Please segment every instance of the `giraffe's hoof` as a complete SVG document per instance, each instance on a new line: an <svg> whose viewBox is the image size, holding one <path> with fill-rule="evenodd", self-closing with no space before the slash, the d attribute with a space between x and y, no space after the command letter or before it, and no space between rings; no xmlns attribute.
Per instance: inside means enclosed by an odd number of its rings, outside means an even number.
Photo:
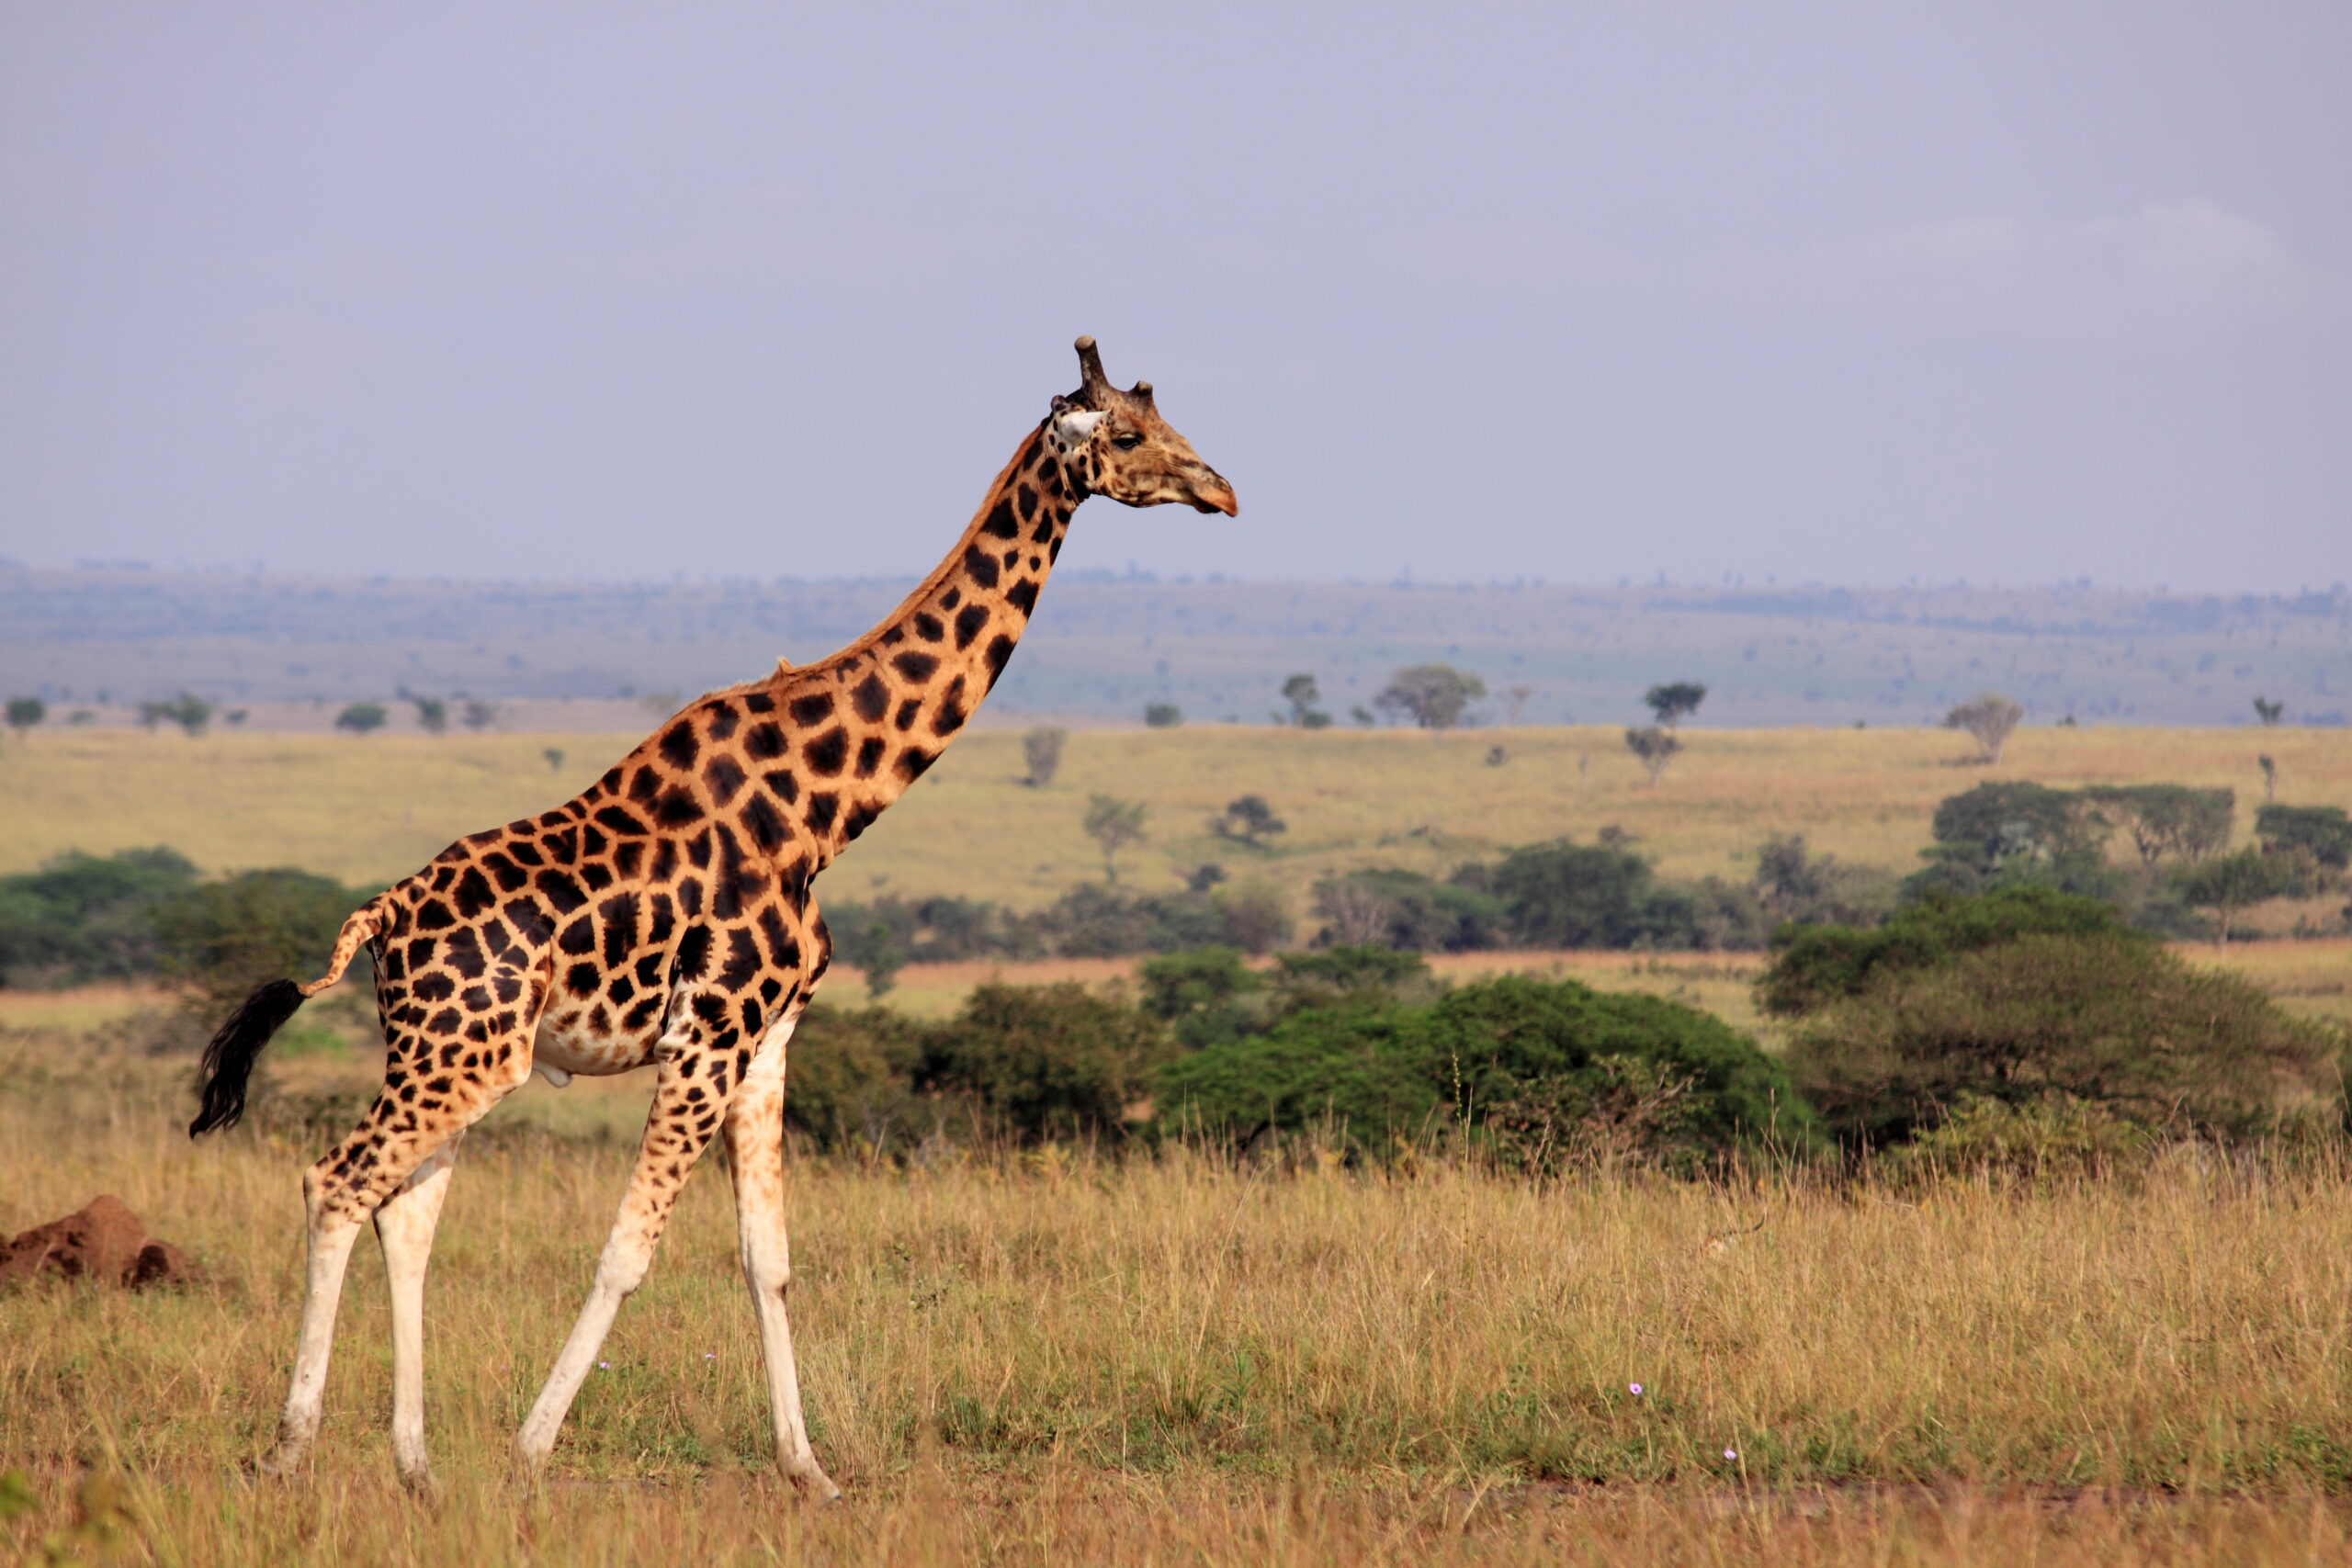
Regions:
<svg viewBox="0 0 2352 1568"><path fill-rule="evenodd" d="M399 1479L404 1490L415 1500L428 1504L439 1502L441 1487L428 1464L398 1467Z"/></svg>
<svg viewBox="0 0 2352 1568"><path fill-rule="evenodd" d="M267 1454L251 1462L250 1472L257 1478L275 1479L288 1479L300 1472L307 1458L307 1450L290 1450L282 1445Z"/></svg>

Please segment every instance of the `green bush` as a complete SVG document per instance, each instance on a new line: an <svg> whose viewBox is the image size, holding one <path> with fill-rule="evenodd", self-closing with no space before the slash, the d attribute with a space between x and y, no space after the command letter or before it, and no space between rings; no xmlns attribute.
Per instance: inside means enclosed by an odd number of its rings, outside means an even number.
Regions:
<svg viewBox="0 0 2352 1568"><path fill-rule="evenodd" d="M1888 1152L1876 1169L1901 1181L1929 1181L1955 1175L2030 1186L2099 1177L2143 1161L2156 1143L2149 1128L2102 1105L2054 1091L2018 1103L1973 1095L1962 1097L1939 1124Z"/></svg>
<svg viewBox="0 0 2352 1568"><path fill-rule="evenodd" d="M328 878L288 868L250 872L190 888L155 905L153 919L163 949L163 973L191 989L208 1010L223 1012L243 1001L260 985L277 978L307 979L323 971L344 921L368 896Z"/></svg>
<svg viewBox="0 0 2352 1568"><path fill-rule="evenodd" d="M2115 907L2095 898L2071 896L2041 886L2018 886L1972 897L1935 895L1906 908L1874 931L1826 926L1785 926L1772 937L1773 958L1756 986L1758 1003L1766 1012L1785 1017L1805 1014L1863 993L1882 976L1932 968L1957 956L2037 934L2129 934Z"/></svg>
<svg viewBox="0 0 2352 1568"><path fill-rule="evenodd" d="M1160 1073L1162 1122L1237 1139L1329 1124L1354 1148L1374 1151L1442 1124L1464 1126L1522 1168L1553 1168L1563 1163L1604 1156L1691 1169L1775 1141L1784 1147L1809 1149L1820 1140L1816 1121L1791 1089L1785 1071L1718 1019L1661 998L1598 992L1579 983L1506 976L1453 990L1429 1006L1359 1002L1308 1009L1279 1021L1261 1036L1183 1057Z"/></svg>
<svg viewBox="0 0 2352 1568"><path fill-rule="evenodd" d="M156 905L195 886L197 868L175 850L157 848L121 851L105 859L73 851L50 861L40 871L0 878L0 987L63 986L152 974L159 962L160 945L152 917Z"/></svg>
<svg viewBox="0 0 2352 1568"><path fill-rule="evenodd" d="M2060 1093L2139 1123L2234 1135L2259 1128L2295 1096L2311 1094L2332 1071L2334 1043L2322 1027L2289 1017L2253 985L2235 976L2196 969L2135 932L2108 931L2084 934L2026 934L1919 967L1883 964L1847 998L1811 1013L1794 1032L1787 1060L1800 1088L1842 1140L1880 1147L1937 1127L1971 1097L2020 1106Z"/></svg>
<svg viewBox="0 0 2352 1568"><path fill-rule="evenodd" d="M1240 950L1212 946L1148 959L1138 967L1142 1010L1168 1025L1179 1043L1189 1049L1233 1043L1251 1032L1263 1021L1265 980L1246 966Z"/></svg>
<svg viewBox="0 0 2352 1568"><path fill-rule="evenodd" d="M2339 807L2291 807L2271 803L2258 808L2255 829L2266 852L2301 858L2314 866L2341 873L2352 866L2352 816Z"/></svg>
<svg viewBox="0 0 2352 1568"><path fill-rule="evenodd" d="M940 1129L948 1106L915 1093L912 1079L922 1053L922 1025L888 1009L837 1010L820 1003L811 1005L796 1028L789 1047L785 1111L786 1124L824 1151L861 1148L880 1155L901 1157Z"/></svg>
<svg viewBox="0 0 2352 1568"><path fill-rule="evenodd" d="M1074 1138L1117 1140L1128 1132L1128 1109L1148 1091L1151 1073L1171 1052L1159 1021L1118 1000L1093 995L1074 981L1042 987L986 984L977 987L956 1020L925 1031L912 1081L917 1092L956 1094L970 1103L989 1134L1025 1143Z"/></svg>
<svg viewBox="0 0 2352 1568"><path fill-rule="evenodd" d="M1503 945L1505 919L1502 903L1490 895L1401 868L1381 867L1359 870L1318 882L1314 888L1314 910L1325 922L1317 940L1326 944L1376 945L1405 952L1476 951Z"/></svg>

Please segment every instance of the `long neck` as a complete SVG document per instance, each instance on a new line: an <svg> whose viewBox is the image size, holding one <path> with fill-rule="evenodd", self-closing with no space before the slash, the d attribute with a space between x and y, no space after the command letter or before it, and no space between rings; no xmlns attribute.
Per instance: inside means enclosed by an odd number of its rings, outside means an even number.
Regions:
<svg viewBox="0 0 2352 1568"><path fill-rule="evenodd" d="M830 861L926 771L958 733L1001 674L1023 631L1061 547L1069 519L1086 493L1039 427L1022 443L946 558L891 615L863 637L830 658L734 690L771 699L779 744L787 747L807 803L802 820L817 841L819 866Z"/></svg>

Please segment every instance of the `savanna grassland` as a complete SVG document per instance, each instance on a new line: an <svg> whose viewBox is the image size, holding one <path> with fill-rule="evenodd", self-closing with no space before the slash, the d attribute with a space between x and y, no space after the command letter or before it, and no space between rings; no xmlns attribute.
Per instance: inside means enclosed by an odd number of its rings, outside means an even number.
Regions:
<svg viewBox="0 0 2352 1568"><path fill-rule="evenodd" d="M1019 908L1044 904L1102 870L1080 820L1093 792L1147 802L1149 840L1122 856L1122 875L1146 887L1174 887L1180 871L1209 859L1296 895L1331 873L1378 863L1438 874L1503 847L1622 827L1666 876L1744 875L1768 833L1803 832L1815 851L1901 871L1915 869L1937 802L1985 779L2027 779L2052 785L2164 782L2236 790L2242 840L2263 795L2257 754L2275 759L2282 802L2352 805L2352 729L2221 730L2039 728L2018 732L1997 769L1954 765L1973 750L1964 737L1939 730L1690 730L1662 786L1652 788L1614 728L1478 729L1433 739L1423 732L1189 727L1179 730L1073 730L1052 784L1028 788L1018 733L968 734L827 874L820 893L860 898L883 891L992 899ZM0 749L0 873L26 870L68 847L94 852L165 842L210 871L289 864L363 886L403 876L459 835L546 809L587 784L629 748L615 736L315 736L261 733L49 729ZM1288 826L1268 850L1250 850L1210 834L1206 818L1241 793L1261 794Z"/></svg>
<svg viewBox="0 0 2352 1568"><path fill-rule="evenodd" d="M853 1503L810 1517L770 1477L763 1397L721 1172L691 1185L651 1278L624 1313L538 1493L511 1478L504 1446L576 1307L632 1152L623 1138L506 1112L469 1148L435 1258L427 1382L443 1499L426 1507L396 1492L387 1454L388 1331L379 1263L357 1254L314 1470L293 1483L245 1479L272 1427L301 1293L298 1168L323 1135L302 1118L334 1074L297 1057L254 1126L198 1146L180 1136L187 1067L103 1036L15 1031L0 1047L0 1225L19 1226L112 1190L212 1269L208 1284L134 1295L58 1282L0 1295L0 1466L22 1469L34 1506L0 1540L71 1547L74 1494L96 1472L119 1499L123 1561L386 1562L720 1561L1587 1562L2240 1562L2340 1561L2352 1529L2352 1203L2340 1155L2316 1148L2233 1164L2183 1151L2130 1178L2005 1190L1973 1183L1838 1186L1771 1176L1736 1187L1609 1179L1530 1186L1438 1155L1375 1175L1308 1159L1278 1173L1185 1151L1118 1162L1081 1155L973 1157L913 1170L809 1161L795 1172L796 1319L818 1444ZM535 1083L517 1100L563 1101Z"/></svg>
<svg viewBox="0 0 2352 1568"><path fill-rule="evenodd" d="M405 1499L390 1466L388 1317L379 1258L356 1253L313 1469L291 1483L250 1480L282 1397L302 1289L299 1169L348 1124L372 1081L363 996L345 987L272 1056L253 1122L199 1145L185 1139L190 1061L147 1048L156 993L126 986L0 1005L0 1232L25 1228L112 1191L211 1270L203 1285L133 1295L57 1282L0 1294L0 1471L22 1473L0 1556L188 1564L725 1562L2159 1563L2343 1562L2352 1542L2352 1156L2324 1139L2230 1156L2187 1145L2109 1175L2018 1184L1762 1170L1729 1183L1593 1175L1557 1184L1514 1179L1439 1146L1364 1168L1306 1149L1276 1167L1212 1150L967 1152L909 1167L807 1157L793 1168L794 1318L819 1450L852 1501L812 1515L772 1477L760 1369L722 1171L699 1173L536 1490L513 1476L506 1446L581 1302L632 1156L643 1083L528 1084L472 1135L443 1224L429 1298L427 1393L441 1497ZM1319 875L1374 863L1438 871L1500 846L1621 825L1672 875L1736 874L1767 832L1797 831L1840 858L1907 869L1938 800L1986 777L2233 785L2245 838L2268 750L2289 802L2352 803L2352 733L2032 729L1996 771L1950 766L1966 744L1939 731L1702 731L1655 792L1609 729L1404 733L1075 731L1051 786L1023 786L1017 735L972 735L827 877L837 897L885 889L1041 903L1099 868L1076 818L1094 790L1149 801L1153 838L1127 864L1151 886L1209 857L1301 897ZM0 751L0 870L58 852L168 842L211 869L290 863L362 883L401 875L458 833L545 807L618 753L611 739L46 732ZM1529 968L1678 996L1753 1028L1749 955L1485 953L1440 959L1442 971ZM2220 955L2304 1012L2343 1016L2352 945L2258 942ZM1244 790L1266 795L1291 829L1262 854L1210 837L1201 819ZM894 1003L941 1010L986 972L903 975ZM1090 981L1125 972L1118 961L1060 961Z"/></svg>

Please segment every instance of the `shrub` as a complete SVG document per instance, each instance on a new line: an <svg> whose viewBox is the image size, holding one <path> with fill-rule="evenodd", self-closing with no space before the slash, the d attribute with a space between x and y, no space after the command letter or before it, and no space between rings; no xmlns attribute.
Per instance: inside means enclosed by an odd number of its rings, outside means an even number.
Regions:
<svg viewBox="0 0 2352 1568"><path fill-rule="evenodd" d="M334 728L356 735L363 735L384 727L390 717L384 705L369 702L349 704L340 711L334 721Z"/></svg>
<svg viewBox="0 0 2352 1568"><path fill-rule="evenodd" d="M1025 1143L1070 1138L1119 1139L1127 1132L1127 1108L1148 1090L1151 1072L1170 1054L1159 1022L1118 1001L1091 994L1075 982L1043 987L979 986L954 1021L926 1032L912 1082L917 1092L947 1092L967 1099L989 1133Z"/></svg>
<svg viewBox="0 0 2352 1568"><path fill-rule="evenodd" d="M1153 702L1146 705L1143 713L1144 723L1150 728L1171 728L1181 726L1183 717L1179 705L1168 702Z"/></svg>
<svg viewBox="0 0 2352 1568"><path fill-rule="evenodd" d="M2267 804L2257 809L2256 832L2267 853L2302 856L2317 866L2342 872L2352 866L2352 817L2339 807L2301 807Z"/></svg>
<svg viewBox="0 0 2352 1568"><path fill-rule="evenodd" d="M1929 1179L1955 1175L2027 1185L2096 1178L2144 1158L2155 1141L2148 1128L2102 1105L2053 1091L2018 1104L1975 1095L1963 1095L1940 1123L1888 1152L1878 1169L1901 1180Z"/></svg>
<svg viewBox="0 0 2352 1568"><path fill-rule="evenodd" d="M1245 965L1241 951L1229 947L1208 947L1152 958L1138 967L1142 1010L1168 1025L1178 1043L1190 1050L1236 1042L1262 1022L1265 980Z"/></svg>
<svg viewBox="0 0 2352 1568"><path fill-rule="evenodd" d="M818 1003L810 1006L796 1028L790 1045L785 1111L786 1124L825 1152L861 1147L878 1156L902 1156L941 1130L951 1108L947 1103L918 1095L911 1085L922 1053L922 1025L884 1008L845 1011Z"/></svg>
<svg viewBox="0 0 2352 1568"><path fill-rule="evenodd" d="M1906 908L1876 931L1799 926L1783 927L1773 938L1774 957L1756 985L1758 1003L1766 1012L1782 1016L1804 1015L1864 993L1880 977L1933 968L1962 954L2035 935L2129 935L2114 907L2097 900L2057 893L2042 887L2018 887L1971 898L1935 897Z"/></svg>
<svg viewBox="0 0 2352 1568"><path fill-rule="evenodd" d="M1296 926L1287 899L1277 887L1254 880L1217 890L1211 897L1223 929L1221 940L1256 956L1291 940Z"/></svg>
<svg viewBox="0 0 2352 1568"><path fill-rule="evenodd" d="M1317 882L1314 890L1314 910L1325 922L1316 940L1326 945L1373 945L1406 951L1474 951L1503 945L1505 921L1503 903L1491 895L1402 869L1375 867Z"/></svg>
<svg viewBox="0 0 2352 1568"><path fill-rule="evenodd" d="M1568 1161L1610 1157L1690 1170L1776 1140L1784 1147L1809 1148L1819 1140L1816 1122L1790 1089L1786 1072L1718 1019L1660 998L1599 993L1578 983L1507 976L1451 991L1430 1005L1343 1003L1295 1012L1256 1038L1196 1053L1162 1070L1163 1117L1238 1138L1332 1122L1356 1149L1378 1149L1440 1122L1466 1126L1522 1168L1548 1169Z"/></svg>
<svg viewBox="0 0 2352 1568"><path fill-rule="evenodd" d="M1030 787L1042 788L1049 784L1057 773L1066 739L1066 731L1057 727L1039 727L1025 732L1023 738L1023 754L1026 771L1022 782Z"/></svg>
<svg viewBox="0 0 2352 1568"><path fill-rule="evenodd" d="M1851 997L1809 1016L1793 1035L1788 1061L1800 1087L1842 1139L1878 1147L1938 1126L1969 1096L2020 1106L2052 1093L2068 1095L2143 1124L2177 1124L2213 1132L2241 1132L2258 1125L2294 1089L2314 1086L2332 1062L2332 1046L2321 1028L2287 1016L2257 988L2237 976L2196 970L2135 932L2029 934L1920 967L1883 965Z"/></svg>
<svg viewBox="0 0 2352 1568"><path fill-rule="evenodd" d="M1875 925L1884 920L1895 903L1894 877L1881 869L1840 863L1833 855L1810 853L1803 834L1771 835L1760 847L1751 889L1769 919L1806 924Z"/></svg>
<svg viewBox="0 0 2352 1568"><path fill-rule="evenodd" d="M40 871L0 878L0 987L78 984L152 974L157 966L161 950L153 919L154 906L195 886L197 868L177 852L161 847L122 851L104 859L72 851L47 863Z"/></svg>
<svg viewBox="0 0 2352 1568"><path fill-rule="evenodd" d="M208 1010L223 1012L242 1002L260 985L277 978L306 978L323 971L343 922L367 897L329 878L289 869L254 871L188 889L156 905L153 919L161 942L164 972L189 988Z"/></svg>

